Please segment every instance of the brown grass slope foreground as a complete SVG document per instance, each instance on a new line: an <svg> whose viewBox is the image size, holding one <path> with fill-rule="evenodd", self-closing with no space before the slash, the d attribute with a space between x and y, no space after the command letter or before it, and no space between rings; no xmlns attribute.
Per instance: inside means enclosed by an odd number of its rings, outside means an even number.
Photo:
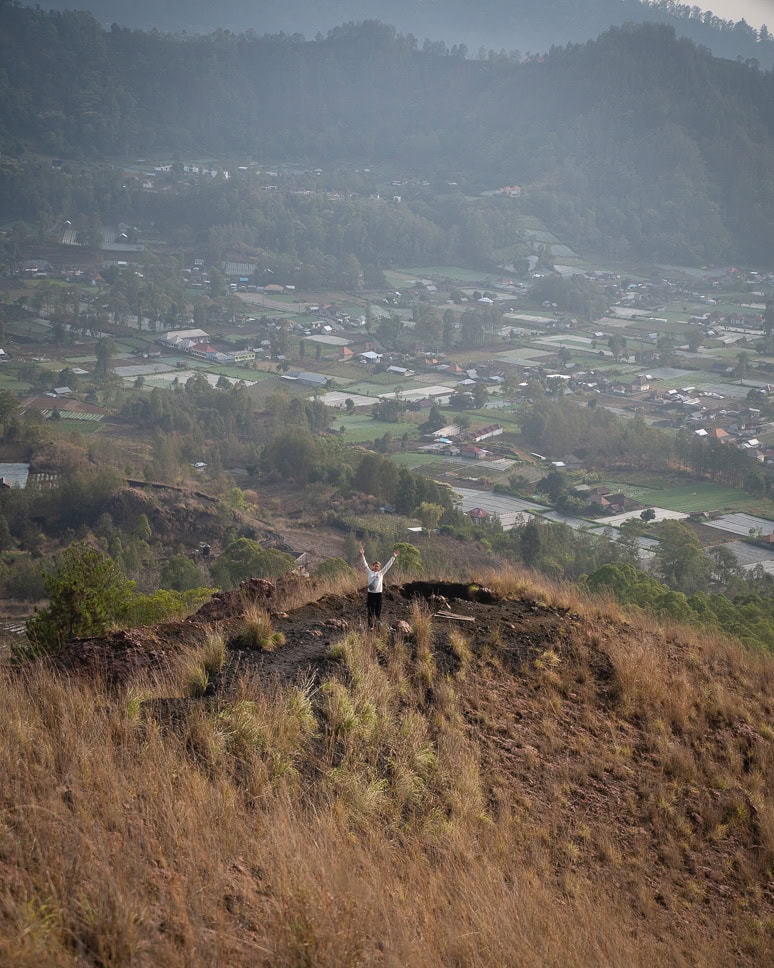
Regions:
<svg viewBox="0 0 774 968"><path fill-rule="evenodd" d="M0 685L0 964L19 966L239 966L764 965L774 955L774 731L774 660L680 629L625 617L608 605L582 601L524 574L479 575L482 585L418 584L388 589L384 613L394 626L374 635L363 630L363 592L352 587L254 582L216 600L186 624L121 633L71 646L54 667L3 670Z"/></svg>

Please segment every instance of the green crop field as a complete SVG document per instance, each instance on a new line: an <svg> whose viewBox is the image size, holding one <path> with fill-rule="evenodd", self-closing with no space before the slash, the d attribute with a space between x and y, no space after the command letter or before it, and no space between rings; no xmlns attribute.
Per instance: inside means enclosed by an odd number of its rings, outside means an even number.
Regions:
<svg viewBox="0 0 774 968"><path fill-rule="evenodd" d="M343 392L347 392L359 395L375 397L393 391L399 384L394 378L388 383L382 383L366 381L348 384Z"/></svg>
<svg viewBox="0 0 774 968"><path fill-rule="evenodd" d="M7 390L14 393L19 392L26 392L32 390L32 385L28 382L23 381L18 379L15 373L6 373L0 372L0 390Z"/></svg>
<svg viewBox="0 0 774 968"><path fill-rule="evenodd" d="M412 452L399 452L390 455L392 461L401 467L406 467L412 470L423 467L437 461L437 458L433 455L423 454Z"/></svg>
<svg viewBox="0 0 774 968"><path fill-rule="evenodd" d="M397 374L379 373L368 374L368 379L353 384L351 388L359 393L369 393L359 388L370 387L372 393L375 388L380 393L397 388L412 389L419 385L429 386L433 384L426 378L416 383ZM363 376L350 366L348 371L351 377Z"/></svg>
<svg viewBox="0 0 774 968"><path fill-rule="evenodd" d="M519 426L519 417L517 413L505 408L485 408L476 410L458 411L447 408L442 408L442 413L447 424L451 425L458 424L461 417L466 417L469 423L469 430L476 430L496 424L503 426L505 433L516 431ZM497 442L498 437L492 439Z"/></svg>
<svg viewBox="0 0 774 968"><path fill-rule="evenodd" d="M400 438L405 432L416 434L416 425L400 422L392 423L375 420L366 415L338 416L334 418L333 429L338 430L344 430L343 438L345 442L360 442L373 440L380 437L389 432L395 438Z"/></svg>
<svg viewBox="0 0 774 968"><path fill-rule="evenodd" d="M708 482L697 483L662 489L657 486L640 486L615 482L607 482L606 486L621 490L628 496L645 505L651 505L682 513L718 511L749 511L754 508L760 508L761 500L736 489Z"/></svg>
<svg viewBox="0 0 774 968"><path fill-rule="evenodd" d="M458 267L443 266L437 267L430 267L412 268L406 271L414 274L419 278L446 279L461 283L474 283L495 278L490 272L471 270Z"/></svg>

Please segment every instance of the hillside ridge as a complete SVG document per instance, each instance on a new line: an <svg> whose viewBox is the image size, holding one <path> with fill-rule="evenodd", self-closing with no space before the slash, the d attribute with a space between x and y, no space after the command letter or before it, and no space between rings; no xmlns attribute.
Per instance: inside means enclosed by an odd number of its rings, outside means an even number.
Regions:
<svg viewBox="0 0 774 968"><path fill-rule="evenodd" d="M365 632L363 592L354 588L334 589L296 576L276 583L255 579L216 597L186 623L120 632L71 644L56 661L72 682L101 675L114 696L168 670L198 648L210 629L217 627L227 644L226 662L198 698L156 692L143 701L143 721L172 740L177 735L204 754L192 737L193 722L218 724L303 694L316 725L291 756L302 802L338 802L344 788L328 789L324 777L332 767L340 780L365 767L390 796L397 779L394 752L382 760L368 752L389 717L421 729L428 758L450 756L451 784L474 782L485 822L513 840L514 864L573 904L611 905L656 964L763 964L774 949L774 811L772 807L774 668L770 658L742 653L736 646L577 599L523 576L517 585L489 574L485 585L425 580L392 585L385 591L385 628L375 635ZM244 642L244 628L254 607L264 607L282 643L265 649ZM262 755L277 758L286 744L259 715ZM480 963L528 963L508 956Z"/></svg>

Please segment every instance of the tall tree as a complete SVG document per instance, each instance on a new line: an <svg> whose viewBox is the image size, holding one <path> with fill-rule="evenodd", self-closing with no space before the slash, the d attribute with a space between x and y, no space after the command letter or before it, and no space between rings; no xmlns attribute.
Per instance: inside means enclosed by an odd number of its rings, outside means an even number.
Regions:
<svg viewBox="0 0 774 968"><path fill-rule="evenodd" d="M671 588L689 595L706 589L710 571L709 564L700 541L694 531L682 521L664 521L659 532L659 547L656 553L656 568L659 575Z"/></svg>

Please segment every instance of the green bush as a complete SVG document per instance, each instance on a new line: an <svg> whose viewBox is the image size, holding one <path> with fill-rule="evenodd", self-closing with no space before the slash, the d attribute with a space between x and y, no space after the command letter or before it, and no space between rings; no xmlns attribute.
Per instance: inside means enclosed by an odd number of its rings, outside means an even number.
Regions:
<svg viewBox="0 0 774 968"><path fill-rule="evenodd" d="M336 557L327 559L322 562L316 572L316 577L322 579L328 579L335 580L341 578L354 576L355 572L343 558Z"/></svg>
<svg viewBox="0 0 774 968"><path fill-rule="evenodd" d="M256 541L245 538L238 538L229 544L211 568L212 575L219 587L226 589L235 587L242 581L252 577L267 578L277 578L293 569L295 565L295 560L292 555L269 548L264 548Z"/></svg>
<svg viewBox="0 0 774 968"><path fill-rule="evenodd" d="M182 592L191 590L201 586L202 582L202 575L199 569L193 561L185 555L175 555L168 560L162 569L160 581L162 588Z"/></svg>
<svg viewBox="0 0 774 968"><path fill-rule="evenodd" d="M27 556L15 558L4 573L2 582L3 592L7 598L23 601L38 601L45 597L46 593L42 563Z"/></svg>
<svg viewBox="0 0 774 968"><path fill-rule="evenodd" d="M82 543L76 543L58 557L55 572L44 572L44 588L49 600L49 607L35 614L27 623L27 635L33 647L38 651L51 653L57 651L73 638L97 635L105 632L110 626L126 617L130 607L134 585L105 554Z"/></svg>
<svg viewBox="0 0 774 968"><path fill-rule="evenodd" d="M214 588L198 587L185 591L177 591L161 589L151 594L138 594L133 597L128 606L125 616L126 623L132 626L151 625L183 618L200 608L215 592Z"/></svg>

